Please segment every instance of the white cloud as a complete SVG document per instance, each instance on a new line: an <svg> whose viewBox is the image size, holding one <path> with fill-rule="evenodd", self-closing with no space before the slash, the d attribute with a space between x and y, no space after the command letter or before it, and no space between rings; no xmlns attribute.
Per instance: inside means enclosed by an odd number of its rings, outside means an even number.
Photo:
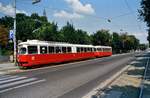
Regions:
<svg viewBox="0 0 150 98"><path fill-rule="evenodd" d="M84 15L91 14L95 13L95 10L93 9L91 4L85 4L85 5L80 2L80 0L65 0L72 9L72 13L70 13L66 11L62 10L63 11L56 12L54 13L54 17L64 18L75 19L79 19L84 17Z"/></svg>
<svg viewBox="0 0 150 98"><path fill-rule="evenodd" d="M56 17L63 18L76 19L82 18L83 16L77 13L69 13L63 10L59 12L55 12L54 15Z"/></svg>
<svg viewBox="0 0 150 98"><path fill-rule="evenodd" d="M91 14L95 13L95 11L92 6L91 4L85 4L85 5L80 2L80 0L65 0L76 13L85 14Z"/></svg>
<svg viewBox="0 0 150 98"><path fill-rule="evenodd" d="M144 32L139 33L141 32L131 32L133 33L128 33L137 37L144 37L142 36L147 37L148 35L148 34Z"/></svg>
<svg viewBox="0 0 150 98"><path fill-rule="evenodd" d="M13 17L14 15L14 10L13 6L9 4L10 5L3 5L0 1L0 12L2 12L2 13ZM16 13L22 13L26 14L28 13L22 10L18 10L17 8Z"/></svg>

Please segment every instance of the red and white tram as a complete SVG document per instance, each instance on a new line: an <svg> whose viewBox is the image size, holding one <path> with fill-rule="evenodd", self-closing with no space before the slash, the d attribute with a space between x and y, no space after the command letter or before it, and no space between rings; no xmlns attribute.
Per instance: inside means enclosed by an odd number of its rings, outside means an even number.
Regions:
<svg viewBox="0 0 150 98"><path fill-rule="evenodd" d="M18 53L17 57L18 65L21 66L25 67L29 67L37 65L47 64L52 63L57 63L69 61L78 60L84 59L97 57L110 56L112 55L112 48L108 46L102 46L84 45L72 44L66 43L54 42L50 42L35 40L28 40L27 42L23 42L19 43L18 48Z"/></svg>

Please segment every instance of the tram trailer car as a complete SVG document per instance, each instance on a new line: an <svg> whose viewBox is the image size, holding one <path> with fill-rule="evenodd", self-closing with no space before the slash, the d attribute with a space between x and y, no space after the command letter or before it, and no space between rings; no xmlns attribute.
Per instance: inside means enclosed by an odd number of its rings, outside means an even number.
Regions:
<svg viewBox="0 0 150 98"><path fill-rule="evenodd" d="M24 67L31 67L36 65L40 65L54 63L66 62L67 61L79 60L91 58L98 57L111 56L112 54L112 48L108 46L101 46L85 45L71 44L67 43L55 42L51 42L35 40L27 40L29 41L19 43L18 48L18 52L17 57L18 65Z"/></svg>

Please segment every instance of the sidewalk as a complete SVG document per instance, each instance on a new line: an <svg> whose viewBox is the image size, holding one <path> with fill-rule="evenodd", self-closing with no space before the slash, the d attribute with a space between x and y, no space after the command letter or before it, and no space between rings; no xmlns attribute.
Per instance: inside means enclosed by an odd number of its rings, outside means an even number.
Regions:
<svg viewBox="0 0 150 98"><path fill-rule="evenodd" d="M11 72L13 72L19 69L18 66L15 66L14 63L10 63L6 62L8 63L1 63L0 66L0 75L3 74L7 74Z"/></svg>
<svg viewBox="0 0 150 98"><path fill-rule="evenodd" d="M131 63L129 68L114 81L107 87L104 89L98 89L97 95L99 96L96 97L90 97L93 98L137 98L139 97L140 87L144 71L145 70L145 66L148 60L149 56L149 55L146 54L146 55L141 56L137 57L135 61ZM148 84L149 85L145 85L144 94L143 92L144 96L141 98L150 98L150 96L148 95L145 96L145 92L146 93L148 94L150 91L150 76L149 78L149 82L144 82Z"/></svg>

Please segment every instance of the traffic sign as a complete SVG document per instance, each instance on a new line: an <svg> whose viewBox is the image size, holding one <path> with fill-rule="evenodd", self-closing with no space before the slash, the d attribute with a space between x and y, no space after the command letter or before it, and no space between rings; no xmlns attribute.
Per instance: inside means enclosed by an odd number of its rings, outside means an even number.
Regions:
<svg viewBox="0 0 150 98"><path fill-rule="evenodd" d="M9 33L9 39L13 39L14 35L14 31L12 30L10 30Z"/></svg>

